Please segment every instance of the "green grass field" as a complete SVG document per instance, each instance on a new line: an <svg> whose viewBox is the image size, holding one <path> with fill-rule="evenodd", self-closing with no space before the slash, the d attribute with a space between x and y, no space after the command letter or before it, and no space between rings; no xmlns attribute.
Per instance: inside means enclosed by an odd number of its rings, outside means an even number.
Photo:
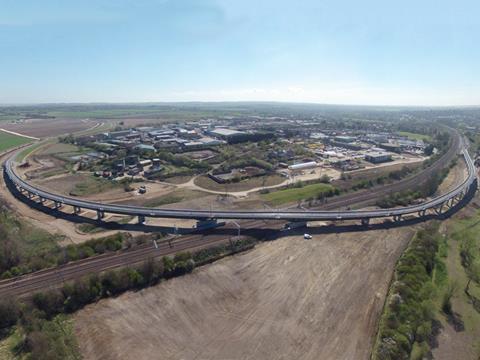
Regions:
<svg viewBox="0 0 480 360"><path fill-rule="evenodd" d="M431 136L423 134L414 133L401 131L402 132L398 132L398 135L407 137L412 140L422 140L427 142L431 141Z"/></svg>
<svg viewBox="0 0 480 360"><path fill-rule="evenodd" d="M37 149L46 144L43 142L39 142L41 143L36 143L35 145L29 146L24 149L20 152L18 153L15 160L19 162L23 161L24 159Z"/></svg>
<svg viewBox="0 0 480 360"><path fill-rule="evenodd" d="M75 184L75 187L70 191L70 195L76 196L80 196L96 194L100 193L117 188L123 187L124 185L118 182L108 180L101 178L95 178L91 176L86 177L84 182Z"/></svg>
<svg viewBox="0 0 480 360"><path fill-rule="evenodd" d="M156 198L151 199L146 201L144 205L147 207L159 207L163 205L171 204L176 203L183 201L195 199L206 196L209 194L201 191L185 189L179 189L172 192Z"/></svg>
<svg viewBox="0 0 480 360"><path fill-rule="evenodd" d="M195 184L205 189L216 191L227 192L232 192L245 191L256 188L266 187L270 186L277 185L285 181L285 178L276 174L274 175L269 175L262 177L255 177L243 180L235 183L235 182L227 184L220 184L211 179L207 176L200 176L195 179Z"/></svg>
<svg viewBox="0 0 480 360"><path fill-rule="evenodd" d="M31 139L27 138L10 134L3 131L0 131L0 152L2 152L11 148L24 144L34 141Z"/></svg>
<svg viewBox="0 0 480 360"><path fill-rule="evenodd" d="M326 194L334 190L334 188L331 184L318 183L304 186L300 188L293 188L282 190L275 191L270 193L261 195L262 199L275 206L278 205L294 202L301 200L305 200L311 198L315 198L323 193Z"/></svg>

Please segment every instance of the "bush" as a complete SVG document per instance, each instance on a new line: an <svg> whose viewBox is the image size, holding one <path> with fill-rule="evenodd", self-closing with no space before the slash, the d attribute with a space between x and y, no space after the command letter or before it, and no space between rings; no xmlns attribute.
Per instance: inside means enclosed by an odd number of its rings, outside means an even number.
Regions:
<svg viewBox="0 0 480 360"><path fill-rule="evenodd" d="M319 180L319 182L324 183L330 183L331 179L328 175L325 174L321 176Z"/></svg>
<svg viewBox="0 0 480 360"><path fill-rule="evenodd" d="M174 255L174 259L173 260L174 262L178 262L183 261L183 262L187 261L192 258L192 256L190 252L179 252Z"/></svg>
<svg viewBox="0 0 480 360"><path fill-rule="evenodd" d="M47 318L50 319L54 315L58 313L62 310L64 301L65 299L63 295L60 291L56 290L45 292L41 292L34 294L33 298L33 302L36 307L40 310L44 312Z"/></svg>
<svg viewBox="0 0 480 360"><path fill-rule="evenodd" d="M0 302L0 330L8 328L12 326L17 322L19 315L19 310L17 304L11 299L2 299Z"/></svg>
<svg viewBox="0 0 480 360"><path fill-rule="evenodd" d="M441 237L438 233L436 224L424 230L419 231L404 254L400 258L395 271L395 280L392 286L391 293L379 334L380 343L376 351L376 359L408 359L414 347L417 348L428 340L432 332L432 324L435 306L431 299L435 292L432 278L438 247Z"/></svg>

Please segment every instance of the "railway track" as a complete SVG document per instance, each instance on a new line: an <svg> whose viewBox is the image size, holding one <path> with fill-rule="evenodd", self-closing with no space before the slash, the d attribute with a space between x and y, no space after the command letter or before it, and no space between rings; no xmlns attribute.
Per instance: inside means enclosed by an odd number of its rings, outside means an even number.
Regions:
<svg viewBox="0 0 480 360"><path fill-rule="evenodd" d="M4 167L4 174L21 192L25 192L29 198L37 196L42 203L48 200L53 201L56 210L66 204L72 207L77 215L83 208L96 211L98 220L104 219L105 213L138 216L139 222L143 223L147 217L190 219L195 219L199 221L214 219L234 219L238 220L253 219L301 221L348 219L361 219L362 221L374 218L393 216L400 216L417 212L434 207L464 191L469 184L464 184L446 197L440 196L434 200L428 201L420 205L413 205L400 208L364 211L320 210L311 210L306 212L281 209L274 211L270 210L264 211L254 210L234 210L204 209L200 210L186 209L151 208L144 207L103 203L74 198L43 190L23 179L15 173L13 156L6 160ZM452 158L459 149L460 137L458 133L452 129L452 144L448 151L433 165L415 178L411 177L409 181L418 183L431 173L447 162L448 158ZM471 160L468 153L464 151L465 160L469 166L469 182L473 182L471 167Z"/></svg>
<svg viewBox="0 0 480 360"><path fill-rule="evenodd" d="M100 255L70 263L54 268L46 269L12 279L0 281L0 296L24 296L40 290L57 287L66 282L94 272L96 273L124 266L131 266L139 263L147 259L173 254L180 251L191 250L226 242L230 237L223 234L193 234L168 239L159 243L157 248L150 244L146 244L132 249ZM454 136L450 148L442 157L429 167L411 177L402 180L392 185L387 185L357 193L348 194L343 197L322 206L323 209L337 208L376 200L390 193L412 188L429 179L432 174L450 163L455 157L459 148L460 140L459 136ZM255 232L260 232L267 227L264 220L243 220L239 222L242 228L256 228ZM278 229L282 228L285 221L275 220L268 223L268 229L274 228Z"/></svg>

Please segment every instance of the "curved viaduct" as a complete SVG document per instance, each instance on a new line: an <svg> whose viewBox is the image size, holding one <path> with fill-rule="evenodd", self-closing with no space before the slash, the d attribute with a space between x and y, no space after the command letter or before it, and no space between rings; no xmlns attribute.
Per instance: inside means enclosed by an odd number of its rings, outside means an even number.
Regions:
<svg viewBox="0 0 480 360"><path fill-rule="evenodd" d="M57 209L65 205L72 206L75 214L79 214L82 209L86 209L96 211L98 220L103 219L106 213L134 216L138 217L140 223L144 222L146 217L163 218L194 219L199 220L199 227L206 221L215 221L221 219L230 219L241 220L245 219L268 220L285 220L293 222L340 220L360 220L366 225L371 218L391 218L395 221L400 221L403 216L413 214L424 217L429 209L440 215L444 209L450 208L459 201L471 190L475 191L477 187L476 167L462 140L461 151L467 167L468 175L466 179L454 189L444 194L417 205L387 209L371 210L316 211L312 210L302 211L290 211L286 210L272 211L235 211L213 210L167 209L109 204L78 199L57 194L41 189L21 178L15 171L14 155L7 159L4 165L4 172L6 176L20 192L32 199L36 197L41 204L48 200L52 201Z"/></svg>

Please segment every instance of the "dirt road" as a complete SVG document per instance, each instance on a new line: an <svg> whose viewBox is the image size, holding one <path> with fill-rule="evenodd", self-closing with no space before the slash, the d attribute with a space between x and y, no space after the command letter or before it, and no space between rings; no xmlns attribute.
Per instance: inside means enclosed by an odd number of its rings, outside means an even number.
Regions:
<svg viewBox="0 0 480 360"><path fill-rule="evenodd" d="M309 241L299 237L289 237L266 243L247 253L228 258L197 270L193 274L168 281L137 293L131 292L114 299L103 300L75 314L76 334L85 359L298 359L367 359L395 261L413 233L412 229L400 228L366 232L320 235Z"/></svg>

